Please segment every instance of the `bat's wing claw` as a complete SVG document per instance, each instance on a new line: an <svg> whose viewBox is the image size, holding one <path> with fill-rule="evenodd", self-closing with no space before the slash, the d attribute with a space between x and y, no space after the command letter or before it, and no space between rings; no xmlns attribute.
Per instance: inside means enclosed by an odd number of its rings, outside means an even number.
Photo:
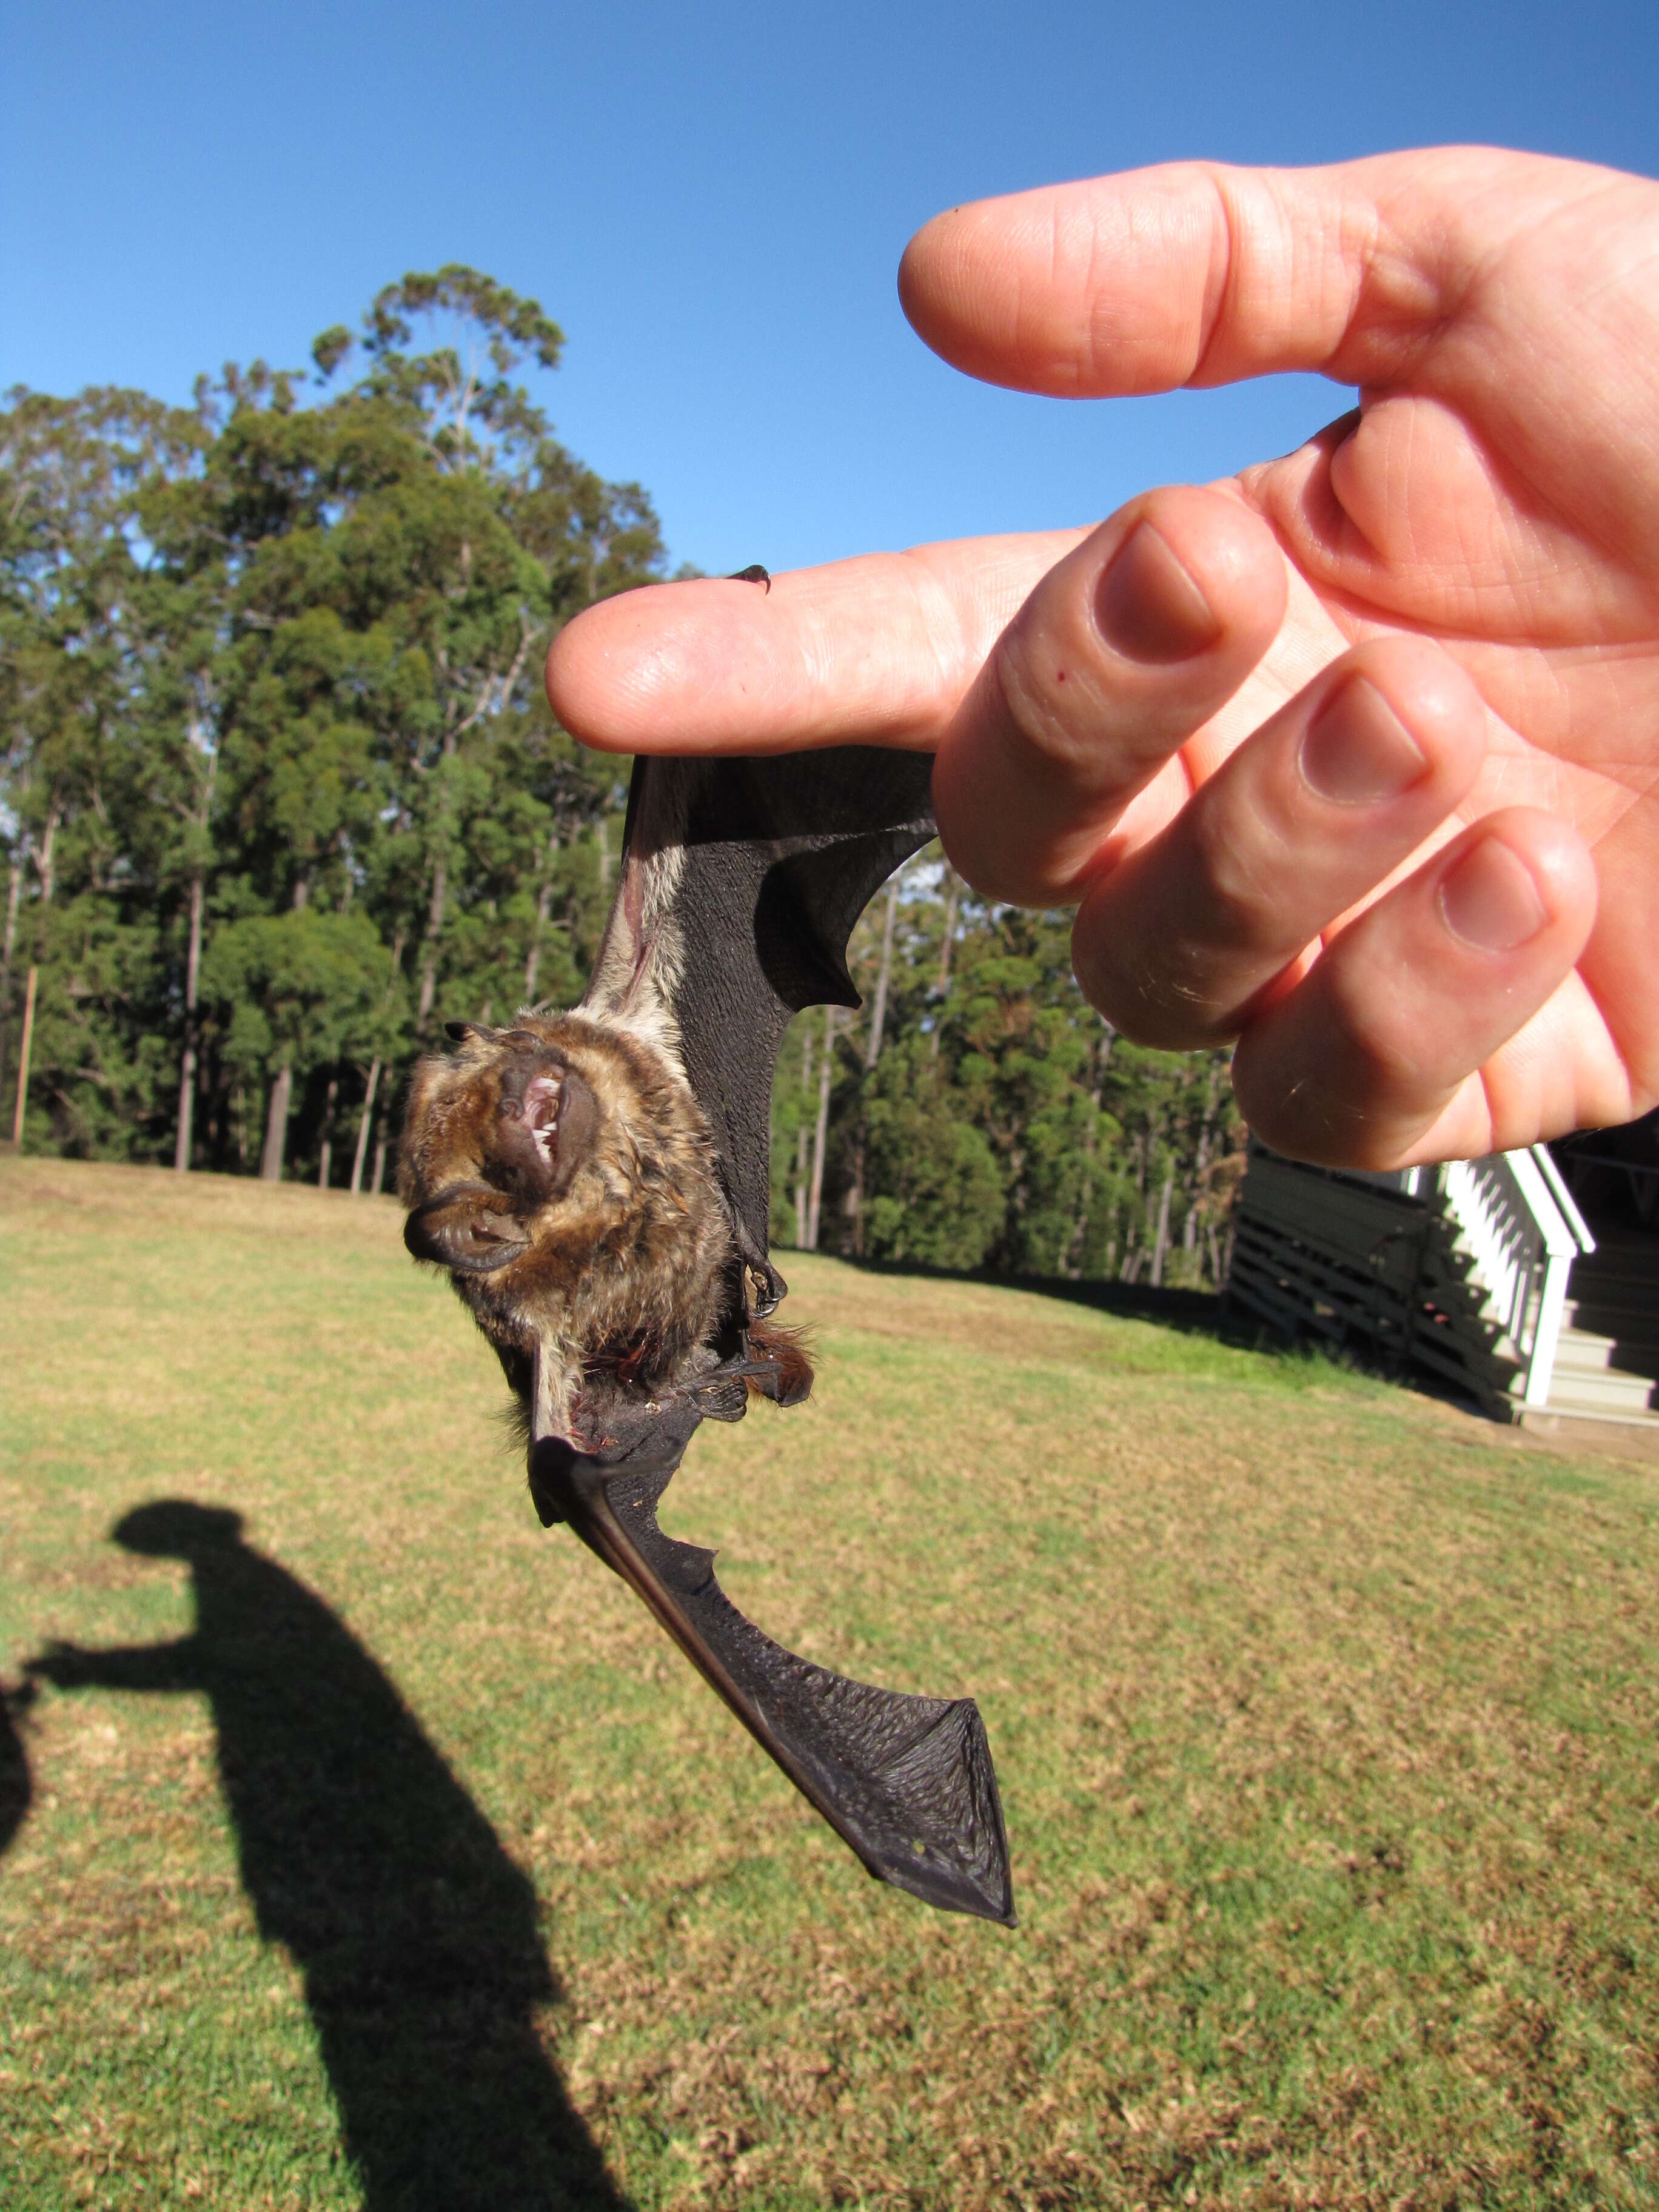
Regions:
<svg viewBox="0 0 1659 2212"><path fill-rule="evenodd" d="M548 1438L532 1454L532 1489L628 1582L692 1662L873 1875L939 1906L1014 1924L1012 1884L1000 1802L982 1723L974 1702L905 1695L846 1679L782 1649L734 1608L714 1579L713 1553L665 1535L655 1510L696 1425L696 1408L686 1405L666 1437L660 1421L635 1439L619 1436L610 1453L588 1455Z"/></svg>
<svg viewBox="0 0 1659 2212"><path fill-rule="evenodd" d="M998 1790L983 1723L972 1698L954 1700L879 1775L879 1782L899 1822L899 1848L884 1836L880 1858L860 1850L871 1873L943 1909L964 1911L1012 1926L1016 1924L1007 1849ZM878 1691L868 1693L903 1707L933 1703Z"/></svg>

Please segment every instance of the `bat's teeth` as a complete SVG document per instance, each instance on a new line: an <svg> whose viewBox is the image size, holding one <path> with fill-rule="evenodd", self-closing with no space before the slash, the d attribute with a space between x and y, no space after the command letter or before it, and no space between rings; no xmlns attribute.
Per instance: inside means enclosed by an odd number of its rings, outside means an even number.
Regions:
<svg viewBox="0 0 1659 2212"><path fill-rule="evenodd" d="M558 1128L563 1093L562 1078L551 1073L538 1076L528 1087L525 1100L525 1115L543 1164L551 1168L556 1151Z"/></svg>

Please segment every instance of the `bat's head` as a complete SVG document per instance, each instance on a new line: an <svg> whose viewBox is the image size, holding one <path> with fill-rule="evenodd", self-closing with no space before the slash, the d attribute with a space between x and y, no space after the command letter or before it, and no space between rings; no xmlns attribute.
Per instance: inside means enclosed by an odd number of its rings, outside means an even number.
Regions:
<svg viewBox="0 0 1659 2212"><path fill-rule="evenodd" d="M716 1179L708 1129L686 1080L660 1046L617 1024L577 1014L524 1017L509 1030L452 1024L456 1052L421 1060L414 1073L403 1142L399 1188L410 1209L404 1239L414 1255L443 1267L496 1350L530 1415L532 1432L579 1437L583 1389L621 1378L645 1391L672 1381L707 1351L728 1301L733 1242L729 1215Z"/></svg>

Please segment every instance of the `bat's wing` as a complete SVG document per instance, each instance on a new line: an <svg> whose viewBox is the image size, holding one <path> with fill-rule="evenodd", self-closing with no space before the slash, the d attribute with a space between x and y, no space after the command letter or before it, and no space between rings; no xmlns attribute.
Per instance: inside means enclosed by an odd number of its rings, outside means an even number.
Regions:
<svg viewBox="0 0 1659 2212"><path fill-rule="evenodd" d="M659 1006L671 1021L685 1073L708 1124L744 1260L770 1281L767 1255L772 1085L778 1048L791 1016L811 1005L859 1006L845 963L849 934L865 905L896 868L933 836L930 755L877 748L844 747L775 757L638 759L630 787L621 882L583 1010L627 1018Z"/></svg>
<svg viewBox="0 0 1659 2212"><path fill-rule="evenodd" d="M738 1252L721 1341L730 1354L699 1382L652 1401L618 1389L603 1408L585 1401L585 1431L605 1432L590 1450L532 1423L531 1489L544 1520L564 1519L635 1589L687 1656L873 1875L941 1907L1013 1923L1012 1888L1001 1808L982 1723L973 1702L902 1695L843 1679L782 1650L747 1620L718 1588L711 1553L663 1535L655 1508L702 1417L740 1418L747 1376L763 1364L748 1339L744 1273L758 1286L757 1312L769 1311L784 1289L768 1257L772 1085L779 1044L793 1014L814 1004L859 1005L845 959L851 928L878 888L933 835L930 756L866 747L745 758L641 758L633 773L619 885L582 1012L652 1032L680 1064L708 1125ZM757 1377L766 1395L783 1395L775 1376Z"/></svg>
<svg viewBox="0 0 1659 2212"><path fill-rule="evenodd" d="M580 1455L561 1439L545 1439L532 1455L532 1488L544 1518L568 1518L586 1542L635 1590L673 1640L872 1874L937 1906L1014 1924L1012 1892L1001 1807L982 1723L974 1702L906 1695L855 1682L799 1657L771 1641L729 1602L714 1577L713 1553L663 1534L655 1510L701 1414L688 1404L645 1421L603 1455Z"/></svg>

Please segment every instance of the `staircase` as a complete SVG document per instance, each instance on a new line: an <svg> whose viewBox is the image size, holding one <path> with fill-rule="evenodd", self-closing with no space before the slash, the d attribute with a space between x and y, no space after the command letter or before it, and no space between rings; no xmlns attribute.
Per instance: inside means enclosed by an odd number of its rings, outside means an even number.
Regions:
<svg viewBox="0 0 1659 2212"><path fill-rule="evenodd" d="M1425 1367L1498 1419L1539 1424L1561 1419L1659 1427L1659 1233L1619 1221L1593 1237L1546 1146L1389 1175L1356 1175L1299 1167L1254 1146L1240 1202L1228 1296L1292 1337L1315 1332L1337 1342L1363 1340L1389 1365Z"/></svg>
<svg viewBox="0 0 1659 2212"><path fill-rule="evenodd" d="M1632 1225L1599 1230L1596 1249L1575 1261L1548 1394L1541 1412L1579 1419L1659 1427L1659 1237Z"/></svg>

